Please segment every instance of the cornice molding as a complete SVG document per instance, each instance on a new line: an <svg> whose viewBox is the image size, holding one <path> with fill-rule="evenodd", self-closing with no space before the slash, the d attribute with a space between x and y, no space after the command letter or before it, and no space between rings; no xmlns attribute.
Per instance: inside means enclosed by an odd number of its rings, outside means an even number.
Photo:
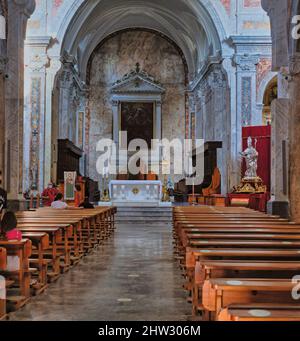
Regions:
<svg viewBox="0 0 300 341"><path fill-rule="evenodd" d="M142 92L147 93L164 93L165 91L162 85L146 72L140 68L139 64L136 64L136 68L132 70L127 74L126 74L119 80L114 83L111 88L111 93L138 93ZM135 85L129 89L123 89L131 83ZM148 86L148 89L144 89L146 88L142 86L144 85Z"/></svg>
<svg viewBox="0 0 300 341"><path fill-rule="evenodd" d="M207 74L211 71L211 67L215 65L221 65L224 59L219 55L217 56L212 56L208 57L202 66L198 74L195 78L190 84L188 90L187 88L187 92L191 92L195 90L203 80Z"/></svg>

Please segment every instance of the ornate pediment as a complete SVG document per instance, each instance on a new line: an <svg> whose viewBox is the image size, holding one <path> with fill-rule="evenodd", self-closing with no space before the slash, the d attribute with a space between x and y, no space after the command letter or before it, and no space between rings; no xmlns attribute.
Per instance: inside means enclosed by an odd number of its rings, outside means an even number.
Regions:
<svg viewBox="0 0 300 341"><path fill-rule="evenodd" d="M165 92L165 90L159 82L155 81L155 79L147 73L145 71L141 70L139 64L137 64L135 69L124 75L121 79L114 83L110 91L115 94L145 93L152 94L161 94Z"/></svg>

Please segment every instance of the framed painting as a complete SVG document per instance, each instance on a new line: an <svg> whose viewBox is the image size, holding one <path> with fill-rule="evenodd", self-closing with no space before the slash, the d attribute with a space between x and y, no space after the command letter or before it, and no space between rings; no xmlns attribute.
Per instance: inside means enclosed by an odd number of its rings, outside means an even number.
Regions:
<svg viewBox="0 0 300 341"><path fill-rule="evenodd" d="M146 141L150 150L151 146L151 142L153 138L154 132L154 102L121 102L121 131L127 131L127 143L135 139L142 139Z"/></svg>
<svg viewBox="0 0 300 341"><path fill-rule="evenodd" d="M75 200L75 188L77 172L64 172L64 198L66 201L70 201Z"/></svg>

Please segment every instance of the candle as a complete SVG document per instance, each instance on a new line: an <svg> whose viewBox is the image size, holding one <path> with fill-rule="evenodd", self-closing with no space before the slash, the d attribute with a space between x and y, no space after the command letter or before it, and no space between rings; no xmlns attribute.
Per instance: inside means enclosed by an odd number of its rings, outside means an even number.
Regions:
<svg viewBox="0 0 300 341"><path fill-rule="evenodd" d="M194 179L193 177L192 191L192 200L193 206L195 203L195 198L194 183Z"/></svg>
<svg viewBox="0 0 300 341"><path fill-rule="evenodd" d="M2 15L0 15L0 39L1 39L5 40L6 38L6 20L4 16Z"/></svg>

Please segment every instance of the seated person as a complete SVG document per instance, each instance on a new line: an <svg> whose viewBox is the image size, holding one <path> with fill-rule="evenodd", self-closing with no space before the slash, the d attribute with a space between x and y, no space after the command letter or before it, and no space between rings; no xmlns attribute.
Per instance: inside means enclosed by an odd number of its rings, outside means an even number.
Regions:
<svg viewBox="0 0 300 341"><path fill-rule="evenodd" d="M63 194L60 193L59 192L55 198L55 200L51 203L51 207L55 209L74 209L74 210L78 209L82 209L82 207L74 207L70 206L65 202L63 200Z"/></svg>
<svg viewBox="0 0 300 341"><path fill-rule="evenodd" d="M0 237L5 240L10 241L20 241L22 238L22 233L17 228L17 219L14 213L12 212L6 212L3 217L1 223L1 232ZM7 270L10 271L16 271L20 269L20 260L18 256L12 256L8 255L7 258Z"/></svg>
<svg viewBox="0 0 300 341"><path fill-rule="evenodd" d="M42 192L43 205L46 206L50 207L52 202L54 201L56 196L59 192L57 188L54 186L52 182L49 182L48 185L48 187L44 189L43 194Z"/></svg>
<svg viewBox="0 0 300 341"><path fill-rule="evenodd" d="M7 209L7 193L4 189L0 187L0 212L1 214L3 210Z"/></svg>
<svg viewBox="0 0 300 341"><path fill-rule="evenodd" d="M3 217L1 223L1 234L4 238L5 239L9 241L14 241L12 240L20 241L22 238L22 233L17 228L17 219L14 213L12 212L6 212Z"/></svg>

